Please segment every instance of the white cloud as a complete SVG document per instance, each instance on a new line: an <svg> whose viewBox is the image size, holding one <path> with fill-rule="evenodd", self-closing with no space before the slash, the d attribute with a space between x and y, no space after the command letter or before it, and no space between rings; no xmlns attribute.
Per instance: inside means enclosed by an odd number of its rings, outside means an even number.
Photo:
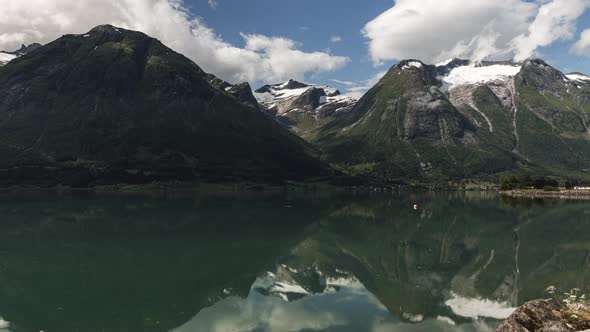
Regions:
<svg viewBox="0 0 590 332"><path fill-rule="evenodd" d="M348 96L356 99L360 99L365 93L379 82L388 71L383 71L376 74L367 80L366 81L358 82L340 81L342 80L331 79L331 81L345 86L347 87L345 93Z"/></svg>
<svg viewBox="0 0 590 332"><path fill-rule="evenodd" d="M209 3L210 8L215 9L217 8L218 4L219 3L215 0L208 0L208 5Z"/></svg>
<svg viewBox="0 0 590 332"><path fill-rule="evenodd" d="M246 43L245 50L252 53L261 56L255 65L260 66L256 68L260 76L267 78L267 81L278 82L291 78L298 80L303 80L305 73L310 72L316 73L319 72L334 71L341 68L349 62L349 58L334 56L326 52L315 52L307 53L296 49L296 43L290 39L275 37L270 37L254 34L241 34Z"/></svg>
<svg viewBox="0 0 590 332"><path fill-rule="evenodd" d="M342 41L343 40L341 36L333 36L330 38L330 42L334 43L338 43Z"/></svg>
<svg viewBox="0 0 590 332"><path fill-rule="evenodd" d="M75 33L84 33L96 25L108 23L125 28L142 31L161 40L168 46L192 59L206 71L213 73L221 78L235 83L245 81L253 83L258 81L271 82L283 81L289 78L303 80L307 74L335 71L345 66L349 61L348 57L335 56L327 52L304 52L298 49L299 45L290 39L247 34L242 34L246 47L238 47L226 41L200 19L193 19L191 14L185 9L183 0L53 0L3 0L0 16L0 49L16 49L23 43L39 42L47 43L64 34Z"/></svg>
<svg viewBox="0 0 590 332"><path fill-rule="evenodd" d="M577 18L585 12L590 0L538 0L534 1L518 0L445 0L443 5L440 0L397 0L394 6L366 24L362 32L369 41L369 53L374 63L379 64L385 61L418 58L426 62L435 63L453 57L468 58L475 61L479 61L485 58L507 58L514 57L519 60L532 56L539 47L546 46L557 40L571 38Z"/></svg>
<svg viewBox="0 0 590 332"><path fill-rule="evenodd" d="M348 86L356 86L357 84L358 83L350 81L346 81L335 79L330 79L330 81L343 85Z"/></svg>
<svg viewBox="0 0 590 332"><path fill-rule="evenodd" d="M557 40L568 39L573 38L576 27L576 21L586 10L590 5L590 0L554 0L541 6L535 19L529 27L527 33L517 36L512 42L515 52L515 60L523 60L530 56L538 47L547 46Z"/></svg>
<svg viewBox="0 0 590 332"><path fill-rule="evenodd" d="M590 29L585 29L581 34L580 38L573 46L570 51L575 54L580 55L590 56Z"/></svg>

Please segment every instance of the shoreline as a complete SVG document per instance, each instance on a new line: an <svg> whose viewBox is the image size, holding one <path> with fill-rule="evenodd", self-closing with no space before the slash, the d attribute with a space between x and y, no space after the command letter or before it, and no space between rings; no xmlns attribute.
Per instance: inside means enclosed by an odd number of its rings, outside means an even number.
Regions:
<svg viewBox="0 0 590 332"><path fill-rule="evenodd" d="M590 200L590 190L565 190L555 191L533 190L510 190L506 191L499 191L500 194L504 196L516 197L531 198L546 198L567 199L586 200Z"/></svg>

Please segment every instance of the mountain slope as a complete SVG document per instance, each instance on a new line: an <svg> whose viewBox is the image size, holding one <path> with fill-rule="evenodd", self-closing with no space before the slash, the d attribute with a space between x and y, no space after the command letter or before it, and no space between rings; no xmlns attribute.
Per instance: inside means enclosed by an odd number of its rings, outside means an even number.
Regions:
<svg viewBox="0 0 590 332"><path fill-rule="evenodd" d="M289 133L255 109L245 106L232 95L210 85L209 76L190 60L166 47L157 40L141 33L106 25L97 27L83 35L68 35L14 60L0 68L0 95L6 96L0 102L0 179L2 185L29 183L46 185L63 184L81 185L126 182L144 182L156 180L218 180L256 179L268 181L299 179L326 174L326 168L310 155L311 149L300 139Z"/></svg>
<svg viewBox="0 0 590 332"><path fill-rule="evenodd" d="M515 82L518 93L518 109L515 117L516 131L518 135L517 151L524 156L532 163L543 165L557 173L568 173L574 171L579 171L585 173L590 169L590 82L576 78L572 79L548 65L541 60L532 60L525 63L522 70L516 77Z"/></svg>
<svg viewBox="0 0 590 332"><path fill-rule="evenodd" d="M416 60L406 60L391 68L384 78L363 97L350 112L323 128L313 141L325 151L325 158L351 173L373 177L381 181L410 179L428 182L447 180L457 181L467 178L495 179L499 173L527 171L550 174L586 177L585 171L590 167L588 88L588 82L579 74L564 75L540 60L529 60L522 64L506 62L487 62L477 65L456 59L437 66L428 65Z"/></svg>

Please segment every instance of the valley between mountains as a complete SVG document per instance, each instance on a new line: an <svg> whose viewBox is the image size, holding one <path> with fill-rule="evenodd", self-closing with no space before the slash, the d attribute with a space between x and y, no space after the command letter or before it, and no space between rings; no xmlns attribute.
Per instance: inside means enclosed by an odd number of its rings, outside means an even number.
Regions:
<svg viewBox="0 0 590 332"><path fill-rule="evenodd" d="M159 181L284 183L288 181L366 183L384 185L477 182L497 182L501 176L525 174L584 179L590 178L590 77L580 73L564 74L540 59L530 59L520 63L505 61L471 63L467 60L453 59L437 64L427 64L415 59L400 61L358 101L335 89L291 80L252 89L248 83L231 84L203 71L197 64L143 33L104 25L83 34L64 36L44 46L25 47L15 52L0 52L0 186L92 186L125 183L133 184Z"/></svg>

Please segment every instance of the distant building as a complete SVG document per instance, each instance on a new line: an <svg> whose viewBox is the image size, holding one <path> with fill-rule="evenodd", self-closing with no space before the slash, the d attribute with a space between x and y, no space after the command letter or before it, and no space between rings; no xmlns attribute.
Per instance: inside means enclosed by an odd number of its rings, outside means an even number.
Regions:
<svg viewBox="0 0 590 332"><path fill-rule="evenodd" d="M579 184L575 186L574 185L574 190L590 190L590 183L588 184Z"/></svg>

